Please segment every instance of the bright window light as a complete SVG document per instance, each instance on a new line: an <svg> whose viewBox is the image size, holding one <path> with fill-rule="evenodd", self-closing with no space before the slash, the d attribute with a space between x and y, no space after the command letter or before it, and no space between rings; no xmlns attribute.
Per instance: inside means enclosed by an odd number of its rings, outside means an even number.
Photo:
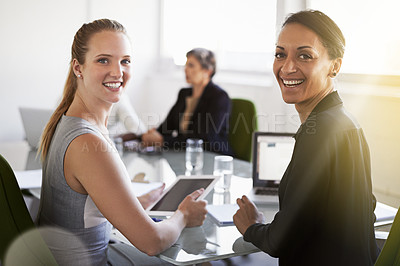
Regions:
<svg viewBox="0 0 400 266"><path fill-rule="evenodd" d="M395 75L400 75L400 35L397 28L400 23L400 18L398 14L400 3L398 0L365 0L361 1L337 0L333 2L330 0L308 0L308 7L312 9L317 9L325 13L333 19L341 29L346 39L346 48L342 70L341 72L362 74Z"/></svg>
<svg viewBox="0 0 400 266"><path fill-rule="evenodd" d="M212 50L216 54L218 69L266 72L272 67L274 49L276 38L276 1L272 0L198 0L164 0L163 5L163 26L162 55L173 59L176 65L184 65L186 61L186 53L193 48L200 47Z"/></svg>

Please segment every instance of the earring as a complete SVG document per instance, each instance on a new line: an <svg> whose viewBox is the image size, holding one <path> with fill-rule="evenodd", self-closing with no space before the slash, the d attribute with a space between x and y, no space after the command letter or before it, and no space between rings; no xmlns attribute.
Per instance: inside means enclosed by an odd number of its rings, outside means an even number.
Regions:
<svg viewBox="0 0 400 266"><path fill-rule="evenodd" d="M331 74L335 77L337 74L338 73L334 72Z"/></svg>
<svg viewBox="0 0 400 266"><path fill-rule="evenodd" d="M77 77L80 78L82 77L81 74L78 74Z"/></svg>

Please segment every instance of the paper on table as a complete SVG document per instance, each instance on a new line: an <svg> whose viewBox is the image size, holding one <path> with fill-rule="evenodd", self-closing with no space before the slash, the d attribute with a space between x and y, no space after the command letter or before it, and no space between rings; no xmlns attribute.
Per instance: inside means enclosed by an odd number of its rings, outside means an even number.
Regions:
<svg viewBox="0 0 400 266"><path fill-rule="evenodd" d="M208 215L220 226L224 226L233 225L233 216L239 208L240 207L236 204L226 204L222 205L207 205Z"/></svg>
<svg viewBox="0 0 400 266"><path fill-rule="evenodd" d="M38 169L36 170L18 171L14 171L20 189L39 188L41 187L42 181L42 169ZM162 185L162 182L140 183L132 182L132 186L131 186L136 196L139 196L148 192L153 189L158 187Z"/></svg>
<svg viewBox="0 0 400 266"><path fill-rule="evenodd" d="M132 184L131 187L133 191L136 196L140 196L152 190L159 187L164 183L160 182L143 183L135 182L130 183Z"/></svg>
<svg viewBox="0 0 400 266"><path fill-rule="evenodd" d="M42 169L38 169L36 170L18 171L14 171L18 184L20 188L20 189L39 188L41 187L42 181Z"/></svg>
<svg viewBox="0 0 400 266"><path fill-rule="evenodd" d="M375 210L376 219L376 223L377 222L388 220L394 220L395 217L397 212L397 209L395 208L379 202L377 202Z"/></svg>
<svg viewBox="0 0 400 266"><path fill-rule="evenodd" d="M126 166L129 176L133 178L135 176L139 173L144 174L144 181L148 181L150 182L162 180L168 187L176 179L176 175L172 169L168 162L165 158L161 158L157 160L147 161L143 158L137 157L130 161Z"/></svg>

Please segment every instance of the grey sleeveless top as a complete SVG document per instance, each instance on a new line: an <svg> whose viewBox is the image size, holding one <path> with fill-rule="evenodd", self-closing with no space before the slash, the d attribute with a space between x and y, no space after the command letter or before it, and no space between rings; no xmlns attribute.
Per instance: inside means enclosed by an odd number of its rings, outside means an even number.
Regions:
<svg viewBox="0 0 400 266"><path fill-rule="evenodd" d="M71 189L65 180L64 171L64 159L66 151L71 142L77 137L84 134L93 134L98 136L104 138L98 129L87 121L80 118L67 116L63 115L58 124L49 148L48 153L43 165L43 172L39 214L37 223L45 229L43 236L53 254L60 265L107 265L107 247L109 240L111 225L102 215L93 202L89 195L80 194Z"/></svg>

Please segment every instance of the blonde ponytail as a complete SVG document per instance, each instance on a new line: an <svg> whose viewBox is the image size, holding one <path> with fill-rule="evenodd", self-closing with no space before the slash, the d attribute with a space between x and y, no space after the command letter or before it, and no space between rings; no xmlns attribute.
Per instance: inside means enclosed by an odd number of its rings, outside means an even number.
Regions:
<svg viewBox="0 0 400 266"><path fill-rule="evenodd" d="M68 77L65 86L64 85L63 97L60 103L52 115L44 130L43 134L42 134L39 148L38 153L40 153L40 157L42 161L46 158L50 144L58 123L62 116L69 108L74 98L76 89L77 88L76 83L76 78L72 69L72 65L71 64L69 71Z"/></svg>

